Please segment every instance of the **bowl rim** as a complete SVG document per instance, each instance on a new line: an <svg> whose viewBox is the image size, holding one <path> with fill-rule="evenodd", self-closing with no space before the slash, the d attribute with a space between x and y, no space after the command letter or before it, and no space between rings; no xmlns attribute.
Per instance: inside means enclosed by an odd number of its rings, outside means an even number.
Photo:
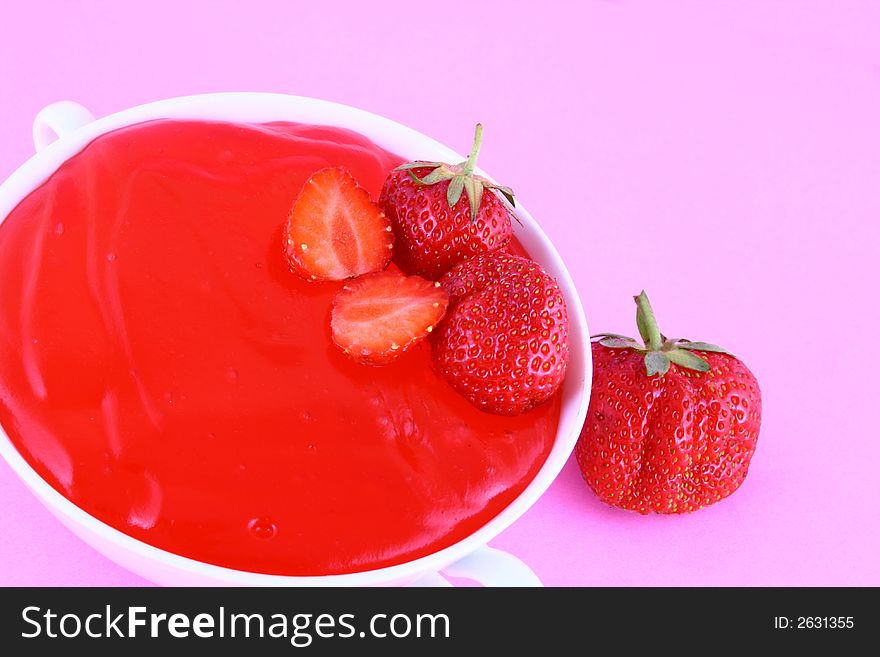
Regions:
<svg viewBox="0 0 880 657"><path fill-rule="evenodd" d="M553 446L544 463L523 491L489 521L456 543L421 557L395 565L343 574L305 576L268 574L234 569L189 558L143 542L101 521L73 503L42 478L15 448L4 429L0 426L0 452L8 464L49 510L112 546L162 566L217 582L233 585L272 586L346 585L363 586L410 579L439 570L488 543L527 511L551 485L567 461L580 434L589 401L592 375L592 362L586 318L573 280L555 247L525 207L517 200L517 215L521 223L514 222L514 232L532 256L556 278L566 298L569 312L569 364L562 391L562 407ZM143 104L99 118L63 136L29 158L0 185L0 224L18 204L68 160L101 134L126 126L162 118L261 123L283 120L344 128L363 134L379 146L404 157L457 162L465 158L434 139L385 117L340 103L302 96L256 92L225 92L176 97ZM477 173L492 178L478 168Z"/></svg>

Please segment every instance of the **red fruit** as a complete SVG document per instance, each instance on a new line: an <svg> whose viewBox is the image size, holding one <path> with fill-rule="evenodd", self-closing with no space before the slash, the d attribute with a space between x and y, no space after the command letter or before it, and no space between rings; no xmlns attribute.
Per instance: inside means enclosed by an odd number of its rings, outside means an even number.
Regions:
<svg viewBox="0 0 880 657"><path fill-rule="evenodd" d="M510 212L493 189L502 194L513 204L513 191L472 173L481 144L482 128L478 123L473 149L467 161L456 165L433 162L415 162L406 164L391 172L384 184L379 202L392 224L397 240L396 259L404 271L436 280L452 266L471 257L505 247L512 233Z"/></svg>
<svg viewBox="0 0 880 657"><path fill-rule="evenodd" d="M587 483L605 503L641 513L686 513L712 504L733 493L745 479L758 437L761 419L761 394L755 377L742 362L714 344L667 339L661 334L644 291L636 299L638 306L637 321L645 346L630 338L602 333L592 345L594 369L592 394L585 424L574 453Z"/></svg>
<svg viewBox="0 0 880 657"><path fill-rule="evenodd" d="M393 233L389 222L378 205L372 202L368 193L360 187L350 173L340 168L327 168L315 172L303 187L291 210L286 229L286 250L291 269L304 278L315 281L341 280L383 269L392 257Z"/></svg>
<svg viewBox="0 0 880 657"><path fill-rule="evenodd" d="M332 340L353 360L367 364L378 365L389 363L431 333L446 313L448 295L441 285L415 276L408 277L398 272L378 272L359 277L349 282L338 292L333 301L331 315Z"/></svg>
<svg viewBox="0 0 880 657"><path fill-rule="evenodd" d="M495 252L475 257L454 267L441 281L450 294L452 306L433 343L433 357L436 368L457 391L479 408L500 415L518 415L549 399L559 389L565 374L568 358L568 327L567 306L558 284L540 265L526 258L505 253Z"/></svg>

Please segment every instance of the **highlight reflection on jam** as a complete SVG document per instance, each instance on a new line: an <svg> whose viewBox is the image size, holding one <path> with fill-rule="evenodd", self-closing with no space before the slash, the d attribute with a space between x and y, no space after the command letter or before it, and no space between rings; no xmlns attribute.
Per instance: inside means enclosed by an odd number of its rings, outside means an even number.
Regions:
<svg viewBox="0 0 880 657"><path fill-rule="evenodd" d="M243 125L201 122L156 121L119 130L97 139L24 200L0 227L0 422L21 454L58 491L99 519L136 538L187 557L234 568L275 574L318 575L350 572L401 563L452 544L486 523L521 492L543 463L551 447L559 414L559 398L519 418L496 417L473 408L432 371L426 343L384 368L354 364L332 345L329 328L330 300L342 283L309 284L285 269L280 229L295 196L311 172L324 166L344 165L375 198L388 171L402 161L354 132L294 124Z"/></svg>

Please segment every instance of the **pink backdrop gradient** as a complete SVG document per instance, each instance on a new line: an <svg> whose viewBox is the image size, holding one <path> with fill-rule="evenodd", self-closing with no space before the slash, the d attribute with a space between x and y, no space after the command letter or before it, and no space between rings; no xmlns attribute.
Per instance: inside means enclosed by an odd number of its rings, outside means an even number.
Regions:
<svg viewBox="0 0 880 657"><path fill-rule="evenodd" d="M211 91L271 91L327 98L380 113L466 152L476 120L487 126L480 165L514 189L560 249L578 285L592 331L635 332L632 294L648 289L665 334L722 343L743 358L762 382L765 421L749 478L733 498L685 517L643 517L603 506L586 487L572 461L538 505L492 543L525 559L548 585L880 585L880 440L875 332L880 322L877 293L880 234L880 4L869 2L445 2L440 10L421 2L361 3L332 0L317 2L80 2L0 3L0 180L31 155L30 122L42 105L66 97L83 103L99 116L159 98ZM40 506L4 463L0 466L0 585L140 585L146 583L103 558L69 533Z"/></svg>

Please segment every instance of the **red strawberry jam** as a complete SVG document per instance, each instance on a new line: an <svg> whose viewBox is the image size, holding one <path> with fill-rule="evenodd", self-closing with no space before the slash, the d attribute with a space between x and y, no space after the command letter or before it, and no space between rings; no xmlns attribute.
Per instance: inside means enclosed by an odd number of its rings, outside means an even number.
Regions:
<svg viewBox="0 0 880 657"><path fill-rule="evenodd" d="M533 478L551 448L559 416L559 399L513 419L484 413L471 406L432 370L428 345L423 343L387 367L369 367L352 362L330 340L330 301L343 283L309 283L287 270L281 231L293 200L310 174L323 167L344 165L375 198L389 170L403 161L352 131L284 123L256 125L156 120L99 137L26 198L0 226L0 422L21 454L58 491L100 520L149 544L195 559L232 568L275 574L314 575L345 573L396 564L434 552L467 536L509 504Z"/></svg>

